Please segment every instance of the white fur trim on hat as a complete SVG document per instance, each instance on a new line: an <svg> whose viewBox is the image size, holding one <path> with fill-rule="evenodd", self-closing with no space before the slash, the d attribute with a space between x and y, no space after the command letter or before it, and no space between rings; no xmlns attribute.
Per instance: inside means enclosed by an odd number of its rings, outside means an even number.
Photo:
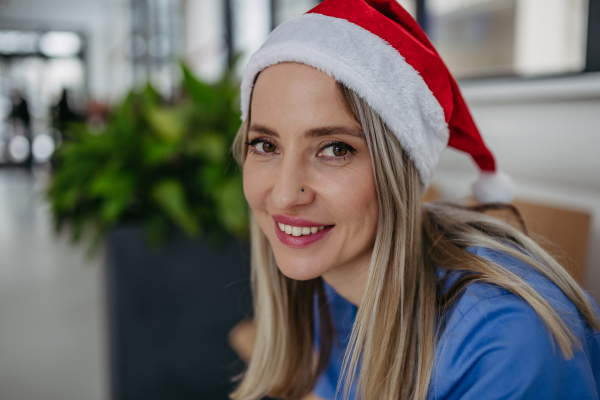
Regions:
<svg viewBox="0 0 600 400"><path fill-rule="evenodd" d="M515 195L515 186L511 177L507 174L501 171L491 172L482 171L477 179L472 186L474 198L481 204L500 202L501 203L511 203Z"/></svg>
<svg viewBox="0 0 600 400"><path fill-rule="evenodd" d="M393 132L418 169L423 186L428 186L440 156L448 144L449 132L443 109L419 73L407 63L400 53L380 37L346 20L317 14L305 14L279 25L269 36L261 48L252 55L245 68L241 88L241 101L242 121L246 118L255 77L262 70L269 66L283 62L298 62L317 68L353 90L374 109Z"/></svg>

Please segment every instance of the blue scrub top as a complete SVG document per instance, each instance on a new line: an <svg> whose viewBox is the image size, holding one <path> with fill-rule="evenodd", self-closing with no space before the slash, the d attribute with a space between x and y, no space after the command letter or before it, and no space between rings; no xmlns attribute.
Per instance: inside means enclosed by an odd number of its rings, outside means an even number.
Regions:
<svg viewBox="0 0 600 400"><path fill-rule="evenodd" d="M436 359L428 399L460 399L464 400L521 399L559 400L570 399L599 399L600 385L600 333L594 330L586 323L574 305L557 286L530 266L515 258L489 249L474 247L467 250L490 260L520 275L553 306L580 342L581 347L574 350L574 357L568 360L564 359L561 351L533 309L521 298L495 285L475 281L466 287L463 294L445 318L445 329L438 345ZM329 285L325 284L330 313L339 337L339 345L334 345L328 368L319 378L313 393L325 399L334 399L343 360L357 308L337 294ZM455 272L449 273L446 289L455 282L459 274ZM436 271L440 279L446 271L440 268ZM343 377L338 398L342 398ZM350 399L358 398L352 390ZM598 306L591 300L599 314Z"/></svg>

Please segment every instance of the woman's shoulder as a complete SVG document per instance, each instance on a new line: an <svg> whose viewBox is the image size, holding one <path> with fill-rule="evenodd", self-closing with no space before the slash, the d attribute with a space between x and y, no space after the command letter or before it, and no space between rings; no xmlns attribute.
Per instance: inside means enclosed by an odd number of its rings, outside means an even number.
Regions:
<svg viewBox="0 0 600 400"><path fill-rule="evenodd" d="M575 349L573 358L567 360L534 310L524 299L498 286L482 282L473 282L467 286L447 317L438 347L431 394L432 398L530 398L534 399L583 398L597 399L600 379L600 334L592 330L579 313L576 307L557 286L531 266L512 256L485 248L469 248L470 252L499 264L524 278L529 284L549 302L581 343L580 348ZM448 277L447 282L452 283L453 277Z"/></svg>
<svg viewBox="0 0 600 400"><path fill-rule="evenodd" d="M580 335L590 334L592 330L586 331L589 327L582 318L576 306L558 286L532 266L513 256L493 249L472 246L466 250L471 253L494 262L522 278L554 308L567 324L571 324L570 329L575 330L581 329ZM451 321L448 322L447 328L451 328L451 322L455 323L467 313L474 314L483 312L490 308L504 307L506 312L512 310L530 315L536 315L534 310L525 300L506 289L493 284L476 281L466 286L461 296L454 306ZM446 289L461 276L461 271L450 272L444 281ZM588 294L588 297L598 313L600 314L600 310L592 298ZM438 268L438 276L442 277L445 271Z"/></svg>

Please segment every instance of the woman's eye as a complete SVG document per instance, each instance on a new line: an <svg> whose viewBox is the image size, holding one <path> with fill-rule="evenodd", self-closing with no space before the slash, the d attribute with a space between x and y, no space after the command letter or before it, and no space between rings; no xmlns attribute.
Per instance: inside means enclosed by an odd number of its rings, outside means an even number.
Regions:
<svg viewBox="0 0 600 400"><path fill-rule="evenodd" d="M342 157L348 154L349 151L347 146L346 146L342 144L334 144L330 146L329 146L323 150L325 156L332 157Z"/></svg>
<svg viewBox="0 0 600 400"><path fill-rule="evenodd" d="M276 148L272 143L266 142L259 142L254 145L255 149L259 152L266 153L270 153L275 152Z"/></svg>

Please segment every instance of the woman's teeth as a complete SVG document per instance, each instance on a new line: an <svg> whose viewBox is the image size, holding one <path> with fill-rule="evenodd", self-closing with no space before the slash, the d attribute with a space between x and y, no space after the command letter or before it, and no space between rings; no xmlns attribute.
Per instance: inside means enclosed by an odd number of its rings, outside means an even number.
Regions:
<svg viewBox="0 0 600 400"><path fill-rule="evenodd" d="M294 236L299 236L312 234L322 230L326 227L325 226L313 227L298 227L287 225L281 223L277 223L281 231Z"/></svg>

